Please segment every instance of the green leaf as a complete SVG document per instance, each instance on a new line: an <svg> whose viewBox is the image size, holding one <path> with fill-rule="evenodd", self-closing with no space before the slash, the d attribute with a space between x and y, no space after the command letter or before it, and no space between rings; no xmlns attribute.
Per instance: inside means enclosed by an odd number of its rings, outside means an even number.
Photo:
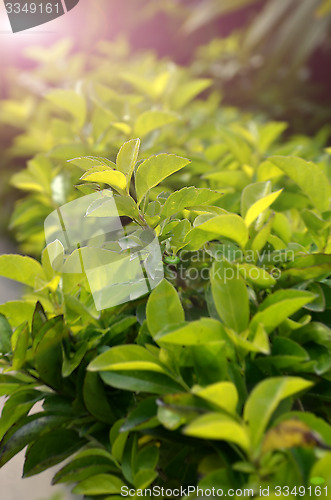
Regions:
<svg viewBox="0 0 331 500"><path fill-rule="evenodd" d="M187 235L185 240L188 244L187 250L197 250L203 246L208 241L215 239L228 238L236 242L243 248L248 240L248 230L244 221L240 216L233 214L226 214L213 217L197 226L192 229Z"/></svg>
<svg viewBox="0 0 331 500"><path fill-rule="evenodd" d="M71 470L65 471L62 476L57 479L53 478L52 484L65 483L72 484L81 482L91 477L99 474L103 474L113 472L115 468L109 463L102 464L98 465L94 463L95 458L93 456L93 464L88 465L88 464L80 467L76 460L73 465L77 468L71 468Z"/></svg>
<svg viewBox="0 0 331 500"><path fill-rule="evenodd" d="M225 259L219 262L215 262L212 269L211 279L212 293L217 312L225 325L239 333L247 328L249 320L249 303L248 292L244 281L240 276L236 275L236 269Z"/></svg>
<svg viewBox="0 0 331 500"><path fill-rule="evenodd" d="M176 254L182 248L186 246L185 239L191 228L191 224L189 220L185 219L177 222L173 225L171 230L169 234L170 240L170 246L174 254Z"/></svg>
<svg viewBox="0 0 331 500"><path fill-rule="evenodd" d="M241 170L226 170L222 171L213 171L204 175L204 178L209 179L215 183L222 188L232 187L236 189L242 191L249 182L249 178L245 172Z"/></svg>
<svg viewBox="0 0 331 500"><path fill-rule="evenodd" d="M305 361L309 361L309 356L307 352L298 344L287 338L278 337L273 340L272 349L272 355L264 358L257 360L257 365L263 369L263 368L272 366L282 370L286 369L288 370L292 368L296 363Z"/></svg>
<svg viewBox="0 0 331 500"><path fill-rule="evenodd" d="M259 151L262 155L266 153L270 147L283 132L286 128L287 130L288 124L284 122L270 122L263 125L259 131L259 135L258 144Z"/></svg>
<svg viewBox="0 0 331 500"><path fill-rule="evenodd" d="M256 329L256 331L252 342L253 346L257 348L258 352L262 352L264 354L270 354L270 344L268 335L263 325L259 324Z"/></svg>
<svg viewBox="0 0 331 500"><path fill-rule="evenodd" d="M297 183L310 200L315 207L321 211L326 211L329 207L329 199L330 191L328 179L324 173L316 164L297 157L291 157L273 156L268 159L280 169L296 183Z"/></svg>
<svg viewBox="0 0 331 500"><path fill-rule="evenodd" d="M250 325L250 329L255 330L258 324L262 324L264 327L267 333L271 333L274 329L303 306L314 300L315 295L310 292L292 289L286 290L279 290L267 297L260 306L258 311L252 319Z"/></svg>
<svg viewBox="0 0 331 500"><path fill-rule="evenodd" d="M183 322L185 319L185 314L178 295L175 289L168 281L163 279L152 292L147 302L146 313L147 322L149 330L153 336L155 335L164 328Z"/></svg>
<svg viewBox="0 0 331 500"><path fill-rule="evenodd" d="M120 372L104 371L99 373L103 381L108 385L116 388L140 393L143 392L155 394L166 394L181 391L183 387L162 373L147 371L129 370L131 371L120 371Z"/></svg>
<svg viewBox="0 0 331 500"><path fill-rule="evenodd" d="M225 142L233 155L242 165L246 164L250 164L251 160L251 154L252 156L251 150L246 141L242 137L241 135L222 126L220 129L220 134L222 138Z"/></svg>
<svg viewBox="0 0 331 500"><path fill-rule="evenodd" d="M1 313L0 316L0 354L6 354L10 352L11 352L11 343L12 329L7 319Z"/></svg>
<svg viewBox="0 0 331 500"><path fill-rule="evenodd" d="M133 219L134 220L138 220L139 222L140 217L137 205L131 196L126 196L116 195L115 193L114 198L115 202L119 217L120 216L127 216Z"/></svg>
<svg viewBox="0 0 331 500"><path fill-rule="evenodd" d="M27 169L24 170L13 175L10 182L14 186L19 189L39 192L45 194L49 197L51 193L52 167L50 160L43 155L39 154L29 161Z"/></svg>
<svg viewBox="0 0 331 500"><path fill-rule="evenodd" d="M37 333L43 326L47 321L47 317L45 313L44 309L39 301L36 304L32 320L31 335L33 339L34 339ZM45 248L43 255L42 260L45 260L47 256L48 258L48 253ZM49 262L49 258L47 263L48 264ZM43 265L45 267L44 262Z"/></svg>
<svg viewBox="0 0 331 500"><path fill-rule="evenodd" d="M313 486L312 489L316 485L320 485L321 489L326 485L329 489L331 482L331 453L329 452L323 455L313 466L310 471L310 482Z"/></svg>
<svg viewBox="0 0 331 500"><path fill-rule="evenodd" d="M320 232L329 227L331 223L331 221L329 220L324 220L316 214L311 210L310 210L305 209L300 212L300 214L304 221L307 228L315 232Z"/></svg>
<svg viewBox="0 0 331 500"><path fill-rule="evenodd" d="M263 198L271 193L271 189L272 185L270 181L265 182L259 182L252 184L247 185L243 190L241 196L241 201L240 212L243 218L246 216L249 209L255 202Z"/></svg>
<svg viewBox="0 0 331 500"><path fill-rule="evenodd" d="M286 269L282 273L279 279L279 283L293 284L308 280L317 280L330 274L331 268L331 260L330 255L322 254L312 254L310 255L301 255L295 258L292 262L288 263Z"/></svg>
<svg viewBox="0 0 331 500"><path fill-rule="evenodd" d="M24 323L14 331L11 339L13 354L12 362L12 366L13 370L17 371L21 369L25 362L28 347L29 343L29 328L27 323Z"/></svg>
<svg viewBox="0 0 331 500"><path fill-rule="evenodd" d="M211 440L222 440L237 444L240 447L245 451L248 451L250 443L248 433L245 427L234 419L227 415L220 413L208 413L192 421L184 430L184 434L194 437Z"/></svg>
<svg viewBox="0 0 331 500"><path fill-rule="evenodd" d="M168 197L161 211L161 217L167 218L176 213L180 212L185 209L191 207L203 205L211 205L223 195L216 191L211 190L206 188L197 188L193 187L187 187L173 193Z"/></svg>
<svg viewBox="0 0 331 500"><path fill-rule="evenodd" d="M242 278L252 285L262 288L268 288L273 286L277 283L276 279L263 268L258 267L252 264L244 263L238 263L237 267Z"/></svg>
<svg viewBox="0 0 331 500"><path fill-rule="evenodd" d="M164 126L174 122L178 120L179 116L173 112L154 110L149 110L139 115L135 123L134 132L136 136L143 137L154 130L158 129Z"/></svg>
<svg viewBox="0 0 331 500"><path fill-rule="evenodd" d="M226 411L230 413L236 413L236 409L238 402L238 393L235 385L231 382L217 382L219 383L211 384L206 387L202 388L198 386L193 387L192 392L196 395L221 409Z"/></svg>
<svg viewBox="0 0 331 500"><path fill-rule="evenodd" d="M6 316L12 327L17 327L25 321L28 320L31 325L33 315L35 308L35 302L29 302L22 300L16 301L10 301L0 305L0 313Z"/></svg>
<svg viewBox="0 0 331 500"><path fill-rule="evenodd" d="M110 474L98 474L94 476L86 479L73 488L72 493L79 495L100 495L121 493L121 487L126 485L122 480L115 476Z"/></svg>
<svg viewBox="0 0 331 500"><path fill-rule="evenodd" d="M84 124L86 116L86 105L85 100L83 96L71 90L55 89L46 95L46 98L54 104L59 107L70 113L77 121L79 126L82 127Z"/></svg>
<svg viewBox="0 0 331 500"><path fill-rule="evenodd" d="M287 413L281 416L274 424L276 427L280 423L287 420L292 419L298 420L304 423L308 426L319 435L320 435L327 445L331 446L331 426L324 419L317 417L312 413L306 411L304 412L296 411L294 412Z"/></svg>
<svg viewBox="0 0 331 500"><path fill-rule="evenodd" d="M155 419L157 412L156 398L155 397L150 397L143 400L130 412L124 424L122 425L121 430L122 432L129 431L135 429L147 428L151 427L156 424L152 421ZM159 424L157 420L156 425Z"/></svg>
<svg viewBox="0 0 331 500"><path fill-rule="evenodd" d="M244 190L242 194L242 205L241 212L244 217L247 227L251 225L278 197L281 194L282 190L277 191L266 195L264 195L268 190L268 186L271 186L271 183L259 183L248 185Z"/></svg>
<svg viewBox="0 0 331 500"><path fill-rule="evenodd" d="M4 254L0 256L0 276L14 280L24 284L30 287L34 287L37 278L43 278L44 276L43 270L41 265L34 259L30 257L18 255L10 254Z"/></svg>
<svg viewBox="0 0 331 500"><path fill-rule="evenodd" d="M154 338L155 342L162 345L182 345L184 346L203 345L224 339L224 330L222 324L218 321L211 318L202 318L199 320L190 322L180 327L166 328L160 331Z"/></svg>
<svg viewBox="0 0 331 500"><path fill-rule="evenodd" d="M0 421L0 440L4 435L10 428L13 425L23 416L27 415L27 414L34 405L37 402L44 398L44 393L23 386L6 401L3 408Z"/></svg>
<svg viewBox="0 0 331 500"><path fill-rule="evenodd" d="M313 385L313 383L298 377L281 377L279 378L271 378L263 381L256 386L250 395L246 403L244 411L244 418L248 425L250 430L252 450L255 450L259 444L272 415L282 400L299 393Z"/></svg>
<svg viewBox="0 0 331 500"><path fill-rule="evenodd" d="M5 434L0 446L0 467L7 463L13 457L29 444L55 428L63 424L69 417L46 415L43 413L38 413L25 418L12 429Z"/></svg>
<svg viewBox="0 0 331 500"><path fill-rule="evenodd" d="M171 100L172 108L177 110L185 106L193 99L202 92L212 85L212 80L206 79L200 78L202 79L197 79L186 82L178 86L172 96Z"/></svg>
<svg viewBox="0 0 331 500"><path fill-rule="evenodd" d="M149 190L157 185L169 176L186 166L190 161L190 160L171 154L158 154L160 155L152 156L139 165L136 174L135 181L138 203L139 204L149 191Z"/></svg>
<svg viewBox="0 0 331 500"><path fill-rule="evenodd" d="M124 143L120 149L117 155L116 162L116 167L118 171L123 173L127 178L127 183L129 187L129 185L139 153L140 141L139 139L133 139L129 141Z"/></svg>
<svg viewBox="0 0 331 500"><path fill-rule="evenodd" d="M122 345L113 347L98 356L89 364L88 369L90 371L138 371L149 371L163 373L168 373L158 359L146 349L144 347L137 345Z"/></svg>
<svg viewBox="0 0 331 500"><path fill-rule="evenodd" d="M63 351L63 359L62 370L61 375L65 378L69 376L75 371L82 361L87 351L88 347L88 344L85 340L74 353L69 356L66 355L65 351Z"/></svg>
<svg viewBox="0 0 331 500"><path fill-rule="evenodd" d="M23 477L30 477L39 473L61 462L77 451L82 446L84 442L80 440L78 435L75 431L66 429L55 429L40 438L29 446L26 455L23 472Z"/></svg>
<svg viewBox="0 0 331 500"><path fill-rule="evenodd" d="M83 395L84 403L89 413L99 420L103 422L110 423L114 423L115 417L107 398L104 387L97 373L86 372L83 388Z"/></svg>
<svg viewBox="0 0 331 500"><path fill-rule="evenodd" d="M112 454L115 459L116 460L121 463L123 459L123 455L129 434L128 432L120 432L122 420L120 420L115 422L111 429L110 434L110 439L112 447ZM115 430L118 431L115 438Z"/></svg>
<svg viewBox="0 0 331 500"><path fill-rule="evenodd" d="M134 220L140 220L138 208L134 200L131 196L126 196L115 194L108 190L104 197L100 199L98 199L89 206L87 216L96 217L108 217L121 216L127 216ZM115 202L116 210L114 207L114 201Z"/></svg>
<svg viewBox="0 0 331 500"><path fill-rule="evenodd" d="M140 470L136 475L135 473L134 479L133 481L136 489L139 490L143 490L149 486L158 476L157 472L151 469L142 469L144 470Z"/></svg>
<svg viewBox="0 0 331 500"><path fill-rule="evenodd" d="M38 334L34 342L35 360L35 366L38 371L40 379L45 383L49 385L53 388L59 388L62 384L62 380L61 376L63 359L62 352L62 340L66 334L63 322L62 316L53 318L46 323Z"/></svg>
<svg viewBox="0 0 331 500"><path fill-rule="evenodd" d="M205 386L223 380L228 376L227 371L228 367L227 363L227 347L226 343L227 337L224 341L220 341L204 345L191 346L194 368L197 378L197 382L201 385Z"/></svg>
<svg viewBox="0 0 331 500"><path fill-rule="evenodd" d="M157 446L153 444L144 447L138 452L135 458L135 468L137 471L142 470L154 470L158 464L159 454L159 450Z"/></svg>
<svg viewBox="0 0 331 500"><path fill-rule="evenodd" d="M10 375L4 374L0 374L0 397L5 396L10 396L14 393L19 389L20 389L22 385L22 381L19 379Z"/></svg>
<svg viewBox="0 0 331 500"><path fill-rule="evenodd" d="M79 157L68 160L68 163L71 163L77 166L83 170L86 171L90 169L99 167L100 169L104 167L104 168L108 168L115 170L117 165L114 162L102 157L86 156L84 157Z"/></svg>
<svg viewBox="0 0 331 500"><path fill-rule="evenodd" d="M120 192L125 191L127 182L125 175L121 172L112 169L107 167L94 167L88 170L81 178L81 180L91 182L104 183L109 185L115 189Z"/></svg>
<svg viewBox="0 0 331 500"><path fill-rule="evenodd" d="M65 482L70 483L82 481L88 477L94 476L99 473L102 473L113 470L115 467L114 459L110 453L101 448L89 448L76 454L74 459L57 472L53 478L52 484L64 483Z"/></svg>

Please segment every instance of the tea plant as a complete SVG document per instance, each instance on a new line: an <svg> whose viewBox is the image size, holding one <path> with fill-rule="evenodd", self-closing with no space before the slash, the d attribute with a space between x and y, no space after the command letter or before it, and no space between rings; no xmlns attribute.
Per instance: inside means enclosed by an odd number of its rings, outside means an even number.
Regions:
<svg viewBox="0 0 331 500"><path fill-rule="evenodd" d="M98 55L95 66L77 88L52 88L43 100L30 96L36 110L15 140L10 154L30 157L27 168L13 175L12 185L29 193L16 206L11 223L24 250L36 256L0 255L0 275L20 282L27 288L22 300L0 305L0 347L1 357L0 394L8 397L0 421L0 466L28 445L23 472L25 478L67 460L52 481L73 485L73 492L89 498L115 498L127 488L139 490L154 486L173 488L198 484L202 488L250 488L259 496L259 487L309 486L311 478L322 477L331 488L330 363L330 269L330 157L323 132L311 139L302 136L280 140L287 124L264 121L221 106L219 95L212 92L203 100L196 97L211 86L211 80L192 79L189 71L146 58L110 74ZM51 264L55 241L44 248L43 219L69 201L110 187L119 213L131 238L139 238L141 228L146 228L158 237L166 276L152 292L133 301L97 312L85 273L60 273ZM20 101L2 103L3 119L8 122L11 108L22 112L27 102ZM108 218L107 198L93 210L95 217ZM42 402L42 411L31 412L37 402Z"/></svg>

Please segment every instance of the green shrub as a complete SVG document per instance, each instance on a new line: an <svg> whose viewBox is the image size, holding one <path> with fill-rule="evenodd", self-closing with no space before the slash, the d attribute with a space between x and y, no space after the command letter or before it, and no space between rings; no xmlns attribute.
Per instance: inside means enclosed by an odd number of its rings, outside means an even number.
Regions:
<svg viewBox="0 0 331 500"><path fill-rule="evenodd" d="M88 498L117 498L123 485L138 489L156 486L171 488L198 484L202 488L253 488L258 494L260 486L310 486L310 478L322 476L331 488L330 462L331 430L330 423L330 267L330 157L323 131L312 139L301 136L280 140L287 124L267 121L221 106L219 94L207 91L212 81L192 78L190 71L144 56L122 63L113 56L113 64L99 53L92 59L86 76L74 89L69 73L66 87L49 89L44 99L31 95L2 103L2 121L13 123L26 112L26 120L19 120L22 130L6 155L30 158L26 169L13 175L12 185L29 193L17 205L11 223L25 252L37 256L0 255L0 275L24 283L26 292L21 300L0 305L0 347L1 357L0 394L8 396L0 421L0 466L28 445L23 476L32 476L71 457L54 478L54 483L76 484L73 491ZM43 223L48 214L80 196L102 190L110 185L120 213L134 238L146 226L159 238L166 277L148 296L98 312L85 274L58 273L51 265L51 244L44 249ZM46 79L47 60L30 77L53 88L56 84L56 72ZM36 402L43 402L42 411L29 414Z"/></svg>

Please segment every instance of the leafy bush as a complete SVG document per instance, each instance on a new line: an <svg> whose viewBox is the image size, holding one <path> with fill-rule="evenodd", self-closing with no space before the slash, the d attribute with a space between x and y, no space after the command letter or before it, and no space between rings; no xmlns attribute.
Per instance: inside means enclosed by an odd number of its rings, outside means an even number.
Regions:
<svg viewBox="0 0 331 500"><path fill-rule="evenodd" d="M20 130L7 156L30 158L26 169L13 175L12 185L29 193L16 206L11 223L24 250L36 256L0 255L0 275L23 283L27 290L23 298L0 306L1 395L8 396L0 421L0 466L28 445L23 473L26 478L70 458L52 480L75 485L73 491L88 498L116 498L124 485L141 490L154 485L171 488L198 484L202 488L252 488L258 493L260 487L309 485L310 477L322 476L331 488L330 364L330 268L330 151L324 149L326 135L323 130L314 138L299 136L280 140L287 124L266 121L220 105L220 96L214 91L207 93L212 81L192 78L191 72L146 55L124 63L101 55L114 49L103 43L90 64L86 76L74 88L77 68L85 61L79 56L64 62L70 70L65 85L56 89L58 74L49 70L46 52L33 53L41 62L29 81L43 83L47 93L42 99L32 94L2 103L2 122L16 124L20 116ZM80 196L99 191L110 185L120 214L132 238L139 238L141 228L148 228L159 238L166 278L147 296L97 312L85 273L64 274L51 267L53 244L44 247L43 223L48 214ZM107 202L97 205L98 216L107 217ZM43 402L42 411L30 413L37 402Z"/></svg>

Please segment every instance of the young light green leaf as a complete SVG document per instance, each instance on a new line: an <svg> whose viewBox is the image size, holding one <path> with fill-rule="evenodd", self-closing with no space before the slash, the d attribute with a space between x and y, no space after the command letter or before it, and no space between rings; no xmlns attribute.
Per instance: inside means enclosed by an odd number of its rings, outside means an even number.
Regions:
<svg viewBox="0 0 331 500"><path fill-rule="evenodd" d="M173 193L168 197L161 211L161 216L166 218L187 208L192 207L203 205L211 205L223 195L216 191L211 190L206 188L197 188L193 187L187 187Z"/></svg>
<svg viewBox="0 0 331 500"><path fill-rule="evenodd" d="M81 180L91 182L104 183L109 185L115 189L120 192L125 191L127 182L125 175L121 172L112 169L107 167L94 167L88 170L81 178Z"/></svg>
<svg viewBox="0 0 331 500"><path fill-rule="evenodd" d="M24 321L28 321L29 325L31 324L33 315L35 308L35 302L30 302L22 300L16 301L10 301L0 305L0 314L5 315L9 322L12 327L16 327L23 323Z"/></svg>
<svg viewBox="0 0 331 500"><path fill-rule="evenodd" d="M258 216L261 214L276 200L281 193L282 189L275 192L271 193L255 202L254 204L249 207L245 216L245 221L248 227L258 218Z"/></svg>
<svg viewBox="0 0 331 500"><path fill-rule="evenodd" d="M173 109L179 109L187 105L192 99L211 86L213 80L207 79L200 78L202 79L197 79L189 81L178 86L172 97L171 101Z"/></svg>
<svg viewBox="0 0 331 500"><path fill-rule="evenodd" d="M256 331L252 342L254 346L258 349L258 351L263 353L264 354L270 354L270 343L268 335L263 325L259 324L256 329Z"/></svg>
<svg viewBox="0 0 331 500"><path fill-rule="evenodd" d="M251 440L251 446L254 451L257 448L272 415L282 400L311 387L313 383L298 377L280 377L278 378L270 378L258 384L251 393L246 403L244 411L244 418L250 428Z"/></svg>
<svg viewBox="0 0 331 500"><path fill-rule="evenodd" d="M248 144L241 135L223 126L220 129L220 135L227 145L229 149L235 158L235 159L239 161L242 165L250 163L252 153L250 148Z"/></svg>
<svg viewBox="0 0 331 500"><path fill-rule="evenodd" d="M240 210L241 216L245 218L250 207L254 205L258 201L266 197L271 193L272 185L270 181L264 182L258 182L251 184L246 185L242 192L241 197Z"/></svg>
<svg viewBox="0 0 331 500"><path fill-rule="evenodd" d="M173 122L178 120L179 116L175 113L167 111L152 110L148 110L143 113L137 118L134 129L135 136L143 137L154 130L158 129Z"/></svg>
<svg viewBox="0 0 331 500"><path fill-rule="evenodd" d="M185 319L185 314L178 295L175 289L168 281L164 279L158 285L152 292L148 300L146 310L146 314L148 327L152 335L154 336L164 328L169 327L174 324L183 322Z"/></svg>
<svg viewBox="0 0 331 500"><path fill-rule="evenodd" d="M140 141L139 139L133 139L124 143L120 149L117 155L116 162L116 166L117 170L125 175L127 179L127 184L129 187L130 182L139 153Z"/></svg>
<svg viewBox="0 0 331 500"><path fill-rule="evenodd" d="M106 168L108 167L112 169L116 169L116 164L111 161L105 158L101 157L86 156L84 157L79 157L68 160L67 159L68 163L71 163L77 166L83 170L86 171L93 168L97 167L101 168L105 167Z"/></svg>
<svg viewBox="0 0 331 500"><path fill-rule="evenodd" d="M268 159L279 168L297 184L307 196L315 207L321 211L326 211L329 207L329 203L330 189L328 179L324 173L316 164L297 157L291 157L273 156Z"/></svg>
<svg viewBox="0 0 331 500"><path fill-rule="evenodd" d="M193 387L192 392L196 395L213 404L217 406L221 409L231 413L235 413L238 402L238 394L236 386L231 382L219 382L214 384L209 385L206 387L202 388L198 386Z"/></svg>
<svg viewBox="0 0 331 500"><path fill-rule="evenodd" d="M168 373L158 359L158 358L151 354L148 350L141 346L137 345L122 345L113 347L98 356L92 361L88 367L88 371L134 371L138 370L143 371L149 371L163 373Z"/></svg>
<svg viewBox="0 0 331 500"><path fill-rule="evenodd" d="M276 279L270 274L262 267L259 267L252 264L246 263L238 263L237 267L241 276L250 284L254 285L261 288L268 288L274 286L276 283Z"/></svg>
<svg viewBox="0 0 331 500"><path fill-rule="evenodd" d="M8 254L0 255L0 276L14 280L24 284L30 287L34 287L37 278L44 278L44 273L42 267L39 262L34 259L30 257L20 255Z"/></svg>
<svg viewBox="0 0 331 500"><path fill-rule="evenodd" d="M191 161L173 154L158 154L160 155L152 156L139 165L136 174L135 180L138 203L139 205L150 189L156 186L166 178L184 167Z"/></svg>
<svg viewBox="0 0 331 500"><path fill-rule="evenodd" d="M199 417L186 426L184 430L184 434L194 437L211 440L222 440L234 443L247 452L249 449L249 438L248 433L244 425L227 415L220 413L209 413Z"/></svg>
<svg viewBox="0 0 331 500"><path fill-rule="evenodd" d="M187 235L185 239L188 245L188 250L198 250L208 241L223 237L228 238L234 241L243 248L248 240L248 229L243 219L239 216L235 214L224 214L213 217L193 228Z"/></svg>
<svg viewBox="0 0 331 500"><path fill-rule="evenodd" d="M160 331L153 339L160 345L182 345L189 346L204 345L213 342L223 340L225 336L224 328L220 322L211 318L201 318L200 320L194 321L183 325L183 326L172 328L167 328Z"/></svg>
<svg viewBox="0 0 331 500"><path fill-rule="evenodd" d="M84 97L76 92L71 90L55 89L46 95L47 99L57 106L58 106L71 114L77 121L81 128L84 124L86 116L86 105Z"/></svg>
<svg viewBox="0 0 331 500"><path fill-rule="evenodd" d="M270 122L265 124L261 127L259 131L258 146L259 151L262 155L266 153L270 147L289 125L285 122Z"/></svg>

